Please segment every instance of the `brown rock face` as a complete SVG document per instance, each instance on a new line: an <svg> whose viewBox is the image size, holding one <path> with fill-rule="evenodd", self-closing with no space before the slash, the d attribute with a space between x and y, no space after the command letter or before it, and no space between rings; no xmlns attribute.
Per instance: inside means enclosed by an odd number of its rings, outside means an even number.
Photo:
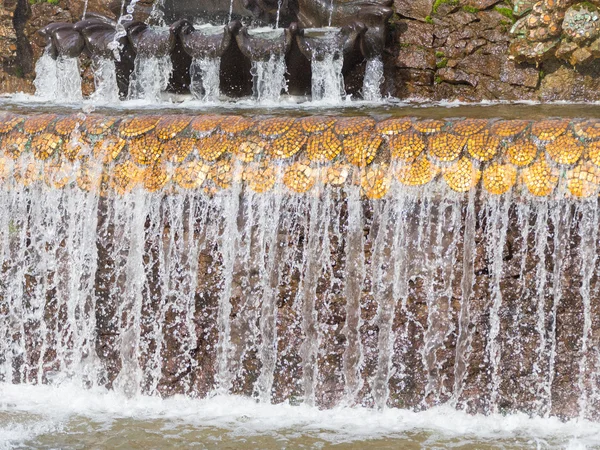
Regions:
<svg viewBox="0 0 600 450"><path fill-rule="evenodd" d="M423 20L431 14L434 2L433 0L396 0L394 5L396 12L402 16L410 18L419 20Z"/></svg>

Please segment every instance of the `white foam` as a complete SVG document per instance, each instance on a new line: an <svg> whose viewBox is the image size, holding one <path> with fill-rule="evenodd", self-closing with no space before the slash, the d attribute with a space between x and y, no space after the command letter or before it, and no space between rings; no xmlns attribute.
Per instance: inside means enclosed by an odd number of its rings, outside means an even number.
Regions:
<svg viewBox="0 0 600 450"><path fill-rule="evenodd" d="M427 441L491 442L516 439L542 448L555 447L574 449L592 448L600 444L600 424L579 420L563 422L555 418L530 418L524 414L481 416L472 416L445 406L436 407L419 413L396 409L377 411L364 408L339 408L324 410L303 406L260 404L251 399L232 396L220 396L199 400L178 396L166 399L144 396L131 399L112 391L101 389L87 390L69 383L58 386L40 386L0 384L0 419L5 413L33 415L24 421L0 421L0 449L30 440L42 434L60 432L68 421L75 418L85 418L105 426L118 419L132 419L140 422L158 420L177 426L187 425L196 428L213 428L225 430L239 436L276 435L301 435L333 443L350 442L380 438L403 439L408 433L423 432L432 436Z"/></svg>

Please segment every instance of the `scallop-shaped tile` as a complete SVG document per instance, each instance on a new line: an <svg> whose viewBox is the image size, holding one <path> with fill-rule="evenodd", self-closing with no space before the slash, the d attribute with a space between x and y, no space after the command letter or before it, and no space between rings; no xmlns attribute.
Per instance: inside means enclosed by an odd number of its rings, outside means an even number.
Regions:
<svg viewBox="0 0 600 450"><path fill-rule="evenodd" d="M522 171L522 179L531 194L538 196L547 196L551 194L555 188L558 182L558 172L548 164L545 158L541 158L536 162Z"/></svg>
<svg viewBox="0 0 600 450"><path fill-rule="evenodd" d="M436 133L442 131L447 125L445 121L434 119L424 119L426 120L421 120L413 122L412 127L417 131L422 133L429 134Z"/></svg>
<svg viewBox="0 0 600 450"><path fill-rule="evenodd" d="M128 192L132 189L141 181L144 171L131 161L127 160L122 163L115 165L112 171L111 178L111 184L116 192L122 195Z"/></svg>
<svg viewBox="0 0 600 450"><path fill-rule="evenodd" d="M572 169L567 172L567 185L570 192L573 196L581 198L586 198L597 194L600 182L600 168L588 161L586 162L581 162Z"/></svg>
<svg viewBox="0 0 600 450"><path fill-rule="evenodd" d="M570 133L566 133L547 143L545 147L547 153L557 164L570 165L575 164L582 156L584 148L580 141Z"/></svg>
<svg viewBox="0 0 600 450"><path fill-rule="evenodd" d="M143 184L145 189L150 192L156 192L164 188L168 182L169 182L170 178L165 165L159 162L152 165L152 166L145 168L143 176Z"/></svg>
<svg viewBox="0 0 600 450"><path fill-rule="evenodd" d="M542 141L551 141L555 139L565 133L569 127L570 121L565 119L551 119L549 120L542 120L534 122L531 127L531 134L536 137Z"/></svg>
<svg viewBox="0 0 600 450"><path fill-rule="evenodd" d="M209 174L210 178L214 183L217 186L223 189L229 188L233 180L233 167L230 161L225 159L223 159L218 161L212 165Z"/></svg>
<svg viewBox="0 0 600 450"><path fill-rule="evenodd" d="M297 122L302 129L305 133L310 134L322 132L331 128L336 122L336 118L329 116L309 116L298 119Z"/></svg>
<svg viewBox="0 0 600 450"><path fill-rule="evenodd" d="M14 130L8 134L3 137L2 142L2 147L4 150L4 154L10 158L16 159L26 150L30 140L30 136L23 133L17 130Z"/></svg>
<svg viewBox="0 0 600 450"><path fill-rule="evenodd" d="M119 132L122 137L127 138L134 138L145 134L155 129L155 128L161 119L159 116L146 116L142 115L122 120L119 126Z"/></svg>
<svg viewBox="0 0 600 450"><path fill-rule="evenodd" d="M472 161L468 157L464 157L443 171L443 178L451 189L458 192L466 192L475 187L477 184L481 176L481 172L474 166Z"/></svg>
<svg viewBox="0 0 600 450"><path fill-rule="evenodd" d="M113 117L98 115L91 115L86 117L84 124L84 129L87 134L92 135L102 135L109 131L113 127L117 120L117 118Z"/></svg>
<svg viewBox="0 0 600 450"><path fill-rule="evenodd" d="M352 164L361 167L367 166L374 160L383 141L382 137L379 135L369 131L365 131L360 133L346 137L343 142L343 150L347 160Z"/></svg>
<svg viewBox="0 0 600 450"><path fill-rule="evenodd" d="M412 162L424 151L426 146L425 141L421 138L419 134L411 131L409 132L392 136L388 140L388 146L390 150L392 158L394 158L402 162Z"/></svg>
<svg viewBox="0 0 600 450"><path fill-rule="evenodd" d="M301 150L307 142L308 138L301 130L300 126L292 126L283 134L273 140L268 147L268 150L271 157L276 158L288 158L293 156Z"/></svg>
<svg viewBox="0 0 600 450"><path fill-rule="evenodd" d="M236 149L237 141L235 137L218 133L211 135L202 137L196 140L196 147L201 158L207 161L214 161L221 157L223 154L232 152Z"/></svg>
<svg viewBox="0 0 600 450"><path fill-rule="evenodd" d="M129 153L133 160L138 164L145 165L149 165L153 164L160 159L164 151L164 142L159 140L154 134L146 134L135 138L129 141L128 150L129 148Z"/></svg>
<svg viewBox="0 0 600 450"><path fill-rule="evenodd" d="M307 143L307 156L312 161L320 163L333 160L339 155L342 150L342 143L338 138L330 129L321 134L314 134L309 137Z"/></svg>
<svg viewBox="0 0 600 450"><path fill-rule="evenodd" d="M461 136L469 136L478 133L488 126L488 120L484 119L465 119L454 122L452 128L452 133Z"/></svg>
<svg viewBox="0 0 600 450"><path fill-rule="evenodd" d="M62 137L53 133L43 133L33 137L31 144L31 149L34 155L38 159L43 160L47 159L62 148L63 142Z"/></svg>
<svg viewBox="0 0 600 450"><path fill-rule="evenodd" d="M296 193L304 193L312 189L316 181L315 172L307 162L297 161L286 168L283 178L284 185Z"/></svg>
<svg viewBox="0 0 600 450"><path fill-rule="evenodd" d="M335 187L339 187L344 185L349 177L351 173L352 169L351 165L341 163L337 163L330 166L325 169L325 183Z"/></svg>
<svg viewBox="0 0 600 450"><path fill-rule="evenodd" d="M43 132L56 118L56 114L43 114L39 115L34 115L26 118L23 124L23 132L30 134L35 134Z"/></svg>
<svg viewBox="0 0 600 450"><path fill-rule="evenodd" d="M225 116L220 123L220 128L222 132L230 134L238 134L243 133L247 131L253 127L255 123L253 119L245 117L239 116Z"/></svg>
<svg viewBox="0 0 600 450"><path fill-rule="evenodd" d="M179 137L166 141L164 144L164 154L167 160L177 163L180 163L186 160L186 159L192 152L196 144L196 140L192 138Z"/></svg>
<svg viewBox="0 0 600 450"><path fill-rule="evenodd" d="M591 119L582 122L576 123L573 128L577 136L587 139L600 139L600 119Z"/></svg>
<svg viewBox="0 0 600 450"><path fill-rule="evenodd" d="M172 139L179 135L181 132L187 128L191 121L191 117L183 115L176 115L174 116L168 116L161 118L156 127L155 132L157 137L162 140L167 140Z"/></svg>
<svg viewBox="0 0 600 450"><path fill-rule="evenodd" d="M507 146L506 151L507 160L512 164L519 167L525 167L531 164L536 159L538 152L538 147L531 141L527 139L519 139Z"/></svg>
<svg viewBox="0 0 600 450"><path fill-rule="evenodd" d="M460 157L466 142L466 138L449 133L443 132L432 135L429 139L429 148L428 153L429 157L437 161L448 163L454 161Z"/></svg>
<svg viewBox="0 0 600 450"><path fill-rule="evenodd" d="M253 161L267 149L270 143L264 138L258 135L250 135L238 138L238 143L234 147L236 157L242 161L248 163Z"/></svg>
<svg viewBox="0 0 600 450"><path fill-rule="evenodd" d="M14 129L14 128L25 120L24 116L9 114L5 114L0 116L0 134L4 134L8 133Z"/></svg>
<svg viewBox="0 0 600 450"><path fill-rule="evenodd" d="M286 133L294 126L296 119L291 117L275 117L271 118L256 121L255 129L259 134L265 137L275 137L280 136Z"/></svg>
<svg viewBox="0 0 600 450"><path fill-rule="evenodd" d="M470 155L474 158L481 161L488 161L494 157L497 153L500 145L500 139L486 130L482 132L471 136L467 139L467 149Z"/></svg>
<svg viewBox="0 0 600 450"><path fill-rule="evenodd" d="M375 127L375 131L385 136L392 136L407 132L411 129L412 125L412 120L409 118L403 117L405 118L393 118L382 121L377 123Z"/></svg>
<svg viewBox="0 0 600 450"><path fill-rule="evenodd" d="M424 185L432 181L439 172L439 168L431 163L428 159L423 156L421 156L413 162L407 165L399 167L396 173L396 177L402 184L410 186L417 186Z"/></svg>
<svg viewBox="0 0 600 450"><path fill-rule="evenodd" d="M174 180L182 189L197 189L201 187L207 178L211 167L199 160L195 160L184 163L175 170Z"/></svg>
<svg viewBox="0 0 600 450"><path fill-rule="evenodd" d="M381 165L375 165L367 167L362 174L361 181L361 186L363 191L367 198L372 199L380 199L386 196L389 190L391 183L391 177L389 171L389 167L386 163Z"/></svg>
<svg viewBox="0 0 600 450"><path fill-rule="evenodd" d="M55 129L56 133L64 137L71 135L75 129L79 128L84 122L83 118L78 114L73 114L60 118L55 124Z"/></svg>
<svg viewBox="0 0 600 450"><path fill-rule="evenodd" d="M375 122L372 118L368 117L362 117L348 117L338 118L334 126L335 133L341 136L347 136L356 134L372 130L375 126Z"/></svg>
<svg viewBox="0 0 600 450"><path fill-rule="evenodd" d="M491 134L493 134L501 138L505 138L514 137L524 132L530 124L530 121L524 120L500 120L490 125L489 129Z"/></svg>
<svg viewBox="0 0 600 450"><path fill-rule="evenodd" d="M277 177L277 172L275 166L266 162L262 162L260 163L253 163L248 167L246 169L244 176L247 186L253 191L259 193L264 193L270 191L274 187Z"/></svg>
<svg viewBox="0 0 600 450"><path fill-rule="evenodd" d="M483 184L485 189L492 194L501 195L509 191L513 187L516 182L517 170L514 166L507 164L492 163L483 171Z"/></svg>
<svg viewBox="0 0 600 450"><path fill-rule="evenodd" d="M95 158L104 162L105 163L116 160L121 153L125 147L127 141L117 136L110 136L98 141L94 144L93 153Z"/></svg>

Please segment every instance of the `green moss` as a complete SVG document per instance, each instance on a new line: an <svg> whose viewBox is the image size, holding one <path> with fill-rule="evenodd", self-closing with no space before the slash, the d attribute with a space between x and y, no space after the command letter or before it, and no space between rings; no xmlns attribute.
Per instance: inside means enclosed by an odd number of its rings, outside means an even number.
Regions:
<svg viewBox="0 0 600 450"><path fill-rule="evenodd" d="M511 8L498 5L494 7L495 10L501 14L509 19L510 19L511 23L515 23L516 19Z"/></svg>
<svg viewBox="0 0 600 450"><path fill-rule="evenodd" d="M432 17L430 16L426 16L425 18L425 22L429 24L433 24L434 23Z"/></svg>
<svg viewBox="0 0 600 450"><path fill-rule="evenodd" d="M436 63L436 67L439 69L445 68L446 67L448 63L448 59L446 58L444 58L442 59Z"/></svg>
<svg viewBox="0 0 600 450"><path fill-rule="evenodd" d="M444 4L448 4L452 6L458 6L459 4L459 0L435 0L435 2L432 9L433 14L437 13L438 10L440 6Z"/></svg>
<svg viewBox="0 0 600 450"><path fill-rule="evenodd" d="M445 56L444 52L440 51L436 51L435 54L436 58L444 58Z"/></svg>
<svg viewBox="0 0 600 450"><path fill-rule="evenodd" d="M60 0L29 0L29 3L32 4L36 4L47 3L53 5L58 5Z"/></svg>
<svg viewBox="0 0 600 450"><path fill-rule="evenodd" d="M434 80L436 84L440 84L443 80L440 78L442 77L436 76Z"/></svg>
<svg viewBox="0 0 600 450"><path fill-rule="evenodd" d="M479 9L475 7L467 5L464 5L462 9L466 12L475 14L475 13L479 12Z"/></svg>

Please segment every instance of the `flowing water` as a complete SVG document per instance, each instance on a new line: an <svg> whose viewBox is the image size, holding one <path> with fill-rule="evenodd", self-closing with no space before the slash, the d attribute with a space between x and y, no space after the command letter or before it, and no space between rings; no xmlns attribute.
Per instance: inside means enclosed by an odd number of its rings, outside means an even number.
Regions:
<svg viewBox="0 0 600 450"><path fill-rule="evenodd" d="M366 61L365 75L363 85L363 99L367 101L372 101L379 102L382 100L381 87L384 81L384 66L382 58L373 58Z"/></svg>
<svg viewBox="0 0 600 450"><path fill-rule="evenodd" d="M279 101L283 93L287 91L287 83L285 77L286 69L285 56L272 55L267 61L252 61L252 67L253 85L254 97L258 103L271 103Z"/></svg>
<svg viewBox="0 0 600 450"><path fill-rule="evenodd" d="M36 79L34 83L36 90L36 95L45 99L53 101L59 100L65 103L77 103L83 100L81 84L81 76L79 70L78 60L75 58L67 58L59 57L56 59L52 59L47 51L39 58L36 64Z"/></svg>
<svg viewBox="0 0 600 450"><path fill-rule="evenodd" d="M94 78L95 90L90 99L95 103L114 104L119 101L119 90L117 82L117 76L115 63L112 59L101 58L93 61L92 68L93 68Z"/></svg>
<svg viewBox="0 0 600 450"><path fill-rule="evenodd" d="M332 444L427 448L452 445L461 448L594 448L600 444L598 425L586 420L596 418L600 399L596 380L600 369L597 267L598 201L493 197L472 191L464 197L434 185L418 191L395 184L386 200L365 201L355 185L338 190L319 185L312 194L292 196L280 188L261 195L246 190L237 182L213 196L193 191L149 193L139 188L125 195L84 192L74 184L58 190L36 183L2 187L0 205L6 213L0 217L0 295L0 415L4 446L83 447L102 441L113 447L128 438L143 445L187 445L199 441L229 448L245 443L266 448L326 446ZM14 169L33 163L25 154ZM563 423L549 415L580 418ZM154 396L179 394L164 401ZM481 412L472 417L462 411Z"/></svg>
<svg viewBox="0 0 600 450"><path fill-rule="evenodd" d="M144 100L153 103L159 103L161 99L162 93L166 91L173 68L170 55L160 57L156 57L144 55L138 55L135 60L134 66L134 70L131 76L129 86L128 99L133 100Z"/></svg>
<svg viewBox="0 0 600 450"><path fill-rule="evenodd" d="M205 58L194 58L190 67L190 75L191 79L190 90L194 98L206 102L213 102L219 99L220 91L220 76L221 58L217 57L213 58L207 57Z"/></svg>

